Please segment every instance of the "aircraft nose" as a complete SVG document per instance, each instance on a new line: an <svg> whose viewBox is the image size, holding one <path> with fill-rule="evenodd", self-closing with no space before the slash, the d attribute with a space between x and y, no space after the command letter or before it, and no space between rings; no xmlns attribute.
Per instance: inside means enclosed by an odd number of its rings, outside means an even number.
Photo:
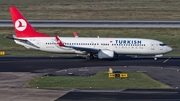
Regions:
<svg viewBox="0 0 180 101"><path fill-rule="evenodd" d="M174 49L169 46L167 46L166 50L168 51L166 52L170 52Z"/></svg>

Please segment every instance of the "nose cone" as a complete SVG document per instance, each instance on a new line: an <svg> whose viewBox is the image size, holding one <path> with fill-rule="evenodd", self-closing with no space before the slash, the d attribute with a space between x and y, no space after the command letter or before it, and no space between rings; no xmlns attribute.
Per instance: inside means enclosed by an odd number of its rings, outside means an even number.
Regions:
<svg viewBox="0 0 180 101"><path fill-rule="evenodd" d="M169 46L167 46L166 50L168 51L166 52L171 52L173 49Z"/></svg>

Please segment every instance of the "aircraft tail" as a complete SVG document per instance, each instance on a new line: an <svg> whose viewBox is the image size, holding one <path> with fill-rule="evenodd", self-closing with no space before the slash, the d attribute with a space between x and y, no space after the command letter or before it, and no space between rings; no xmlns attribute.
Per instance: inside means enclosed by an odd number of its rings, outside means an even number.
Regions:
<svg viewBox="0 0 180 101"><path fill-rule="evenodd" d="M15 6L11 6L10 8L10 12L12 19L14 27L15 33L16 33L16 37L48 37L48 35L40 33L36 31L35 30L25 18Z"/></svg>

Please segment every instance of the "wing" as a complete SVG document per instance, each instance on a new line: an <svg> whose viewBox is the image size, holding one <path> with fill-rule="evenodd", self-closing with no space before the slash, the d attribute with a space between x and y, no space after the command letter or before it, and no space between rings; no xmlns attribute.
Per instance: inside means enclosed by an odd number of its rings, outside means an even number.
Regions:
<svg viewBox="0 0 180 101"><path fill-rule="evenodd" d="M85 51L89 53L96 53L100 50L99 49L91 48L82 47L72 46L67 46L63 44L61 40L60 40L58 36L55 36L57 42L60 47L65 47L72 48L79 51Z"/></svg>

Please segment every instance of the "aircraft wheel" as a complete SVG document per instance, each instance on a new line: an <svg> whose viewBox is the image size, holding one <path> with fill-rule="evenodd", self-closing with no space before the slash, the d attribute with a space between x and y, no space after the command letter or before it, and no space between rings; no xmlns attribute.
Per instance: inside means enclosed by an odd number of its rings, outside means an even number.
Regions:
<svg viewBox="0 0 180 101"><path fill-rule="evenodd" d="M89 60L93 59L95 57L91 54L87 54L86 59Z"/></svg>
<svg viewBox="0 0 180 101"><path fill-rule="evenodd" d="M86 58L86 60L89 60L87 61L91 60L91 56L87 55Z"/></svg>

